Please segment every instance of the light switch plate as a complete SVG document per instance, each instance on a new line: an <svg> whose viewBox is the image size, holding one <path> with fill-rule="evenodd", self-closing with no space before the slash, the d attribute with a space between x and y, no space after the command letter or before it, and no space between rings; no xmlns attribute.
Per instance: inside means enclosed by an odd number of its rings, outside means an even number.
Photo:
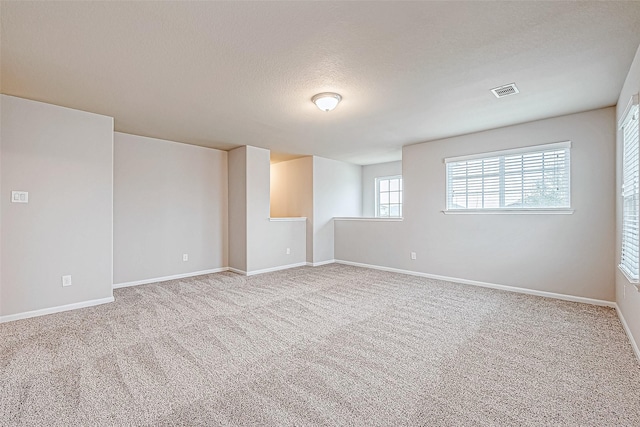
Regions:
<svg viewBox="0 0 640 427"><path fill-rule="evenodd" d="M64 287L71 286L72 284L72 279L71 275L64 275L66 276L62 276L62 286Z"/></svg>
<svg viewBox="0 0 640 427"><path fill-rule="evenodd" d="M28 203L28 192L22 191L12 191L11 194L11 199L12 203Z"/></svg>

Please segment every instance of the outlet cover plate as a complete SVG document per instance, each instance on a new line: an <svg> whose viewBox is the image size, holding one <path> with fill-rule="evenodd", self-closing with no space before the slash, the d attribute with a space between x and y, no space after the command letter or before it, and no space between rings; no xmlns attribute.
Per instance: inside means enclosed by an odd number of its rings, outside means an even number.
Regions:
<svg viewBox="0 0 640 427"><path fill-rule="evenodd" d="M64 275L66 276L62 276L62 286L64 287L71 286L72 284L72 276L70 275Z"/></svg>
<svg viewBox="0 0 640 427"><path fill-rule="evenodd" d="M22 191L12 191L11 194L11 202L14 203L28 203L28 192Z"/></svg>

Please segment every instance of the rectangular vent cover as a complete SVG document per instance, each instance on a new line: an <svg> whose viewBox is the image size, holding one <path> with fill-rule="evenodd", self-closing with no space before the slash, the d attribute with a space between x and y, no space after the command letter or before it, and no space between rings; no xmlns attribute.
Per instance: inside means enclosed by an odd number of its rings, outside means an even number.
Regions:
<svg viewBox="0 0 640 427"><path fill-rule="evenodd" d="M505 85L491 89L491 91L497 98L501 98L507 96L519 93L519 91L515 84L516 83L510 83L512 84Z"/></svg>

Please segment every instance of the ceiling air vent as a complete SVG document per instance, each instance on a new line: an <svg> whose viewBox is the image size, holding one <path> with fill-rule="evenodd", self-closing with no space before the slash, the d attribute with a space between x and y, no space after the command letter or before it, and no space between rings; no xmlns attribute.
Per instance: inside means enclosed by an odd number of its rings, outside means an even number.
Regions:
<svg viewBox="0 0 640 427"><path fill-rule="evenodd" d="M515 84L516 83L510 83L512 84L505 85L491 89L491 92L498 98L500 98L519 93L519 91Z"/></svg>

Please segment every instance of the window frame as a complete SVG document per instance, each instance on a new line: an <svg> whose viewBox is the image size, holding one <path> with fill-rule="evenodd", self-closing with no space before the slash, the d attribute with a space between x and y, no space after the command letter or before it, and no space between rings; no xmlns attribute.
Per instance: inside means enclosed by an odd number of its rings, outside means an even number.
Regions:
<svg viewBox="0 0 640 427"><path fill-rule="evenodd" d="M444 200L445 209L441 211L445 214L573 214L574 210L573 207L571 177L571 154L572 142L569 140L559 142L529 146L503 150L487 152L461 156L449 157L442 160L445 165L445 184ZM567 189L569 202L568 206L556 207L538 207L532 206L510 207L484 208L450 208L450 196L451 182L448 168L448 164L474 160L489 159L511 156L521 154L538 153L559 150L566 149L568 162L565 166L567 170ZM500 193L499 198L504 198L504 194ZM503 189L503 183L499 184Z"/></svg>
<svg viewBox="0 0 640 427"><path fill-rule="evenodd" d="M625 187L627 183L625 180L625 170L627 167L627 141L625 137L625 129L631 122L635 122L636 130L636 136L634 149L636 158L630 161L636 161L634 174L632 178L635 180L634 187L636 209L635 220L640 221L640 129L640 108L638 100L639 95L637 94L632 97L620 119L618 127L622 140L622 157L621 186L620 190L622 218L620 244L620 261L618 268L629 282L637 287L640 282L640 254L637 253L635 257L630 257L630 261L635 263L636 275L627 268L628 263L625 263L625 252L629 252L630 248L625 251L625 234L625 199L630 196L625 194ZM640 230L636 230L634 238L635 250L637 251L640 246Z"/></svg>
<svg viewBox="0 0 640 427"><path fill-rule="evenodd" d="M394 219L403 218L404 208L404 199L403 176L400 174L396 175L375 177L375 218L389 218ZM400 214L397 216L387 215L389 216L380 216L380 180L391 180L393 179L400 179L400 184L399 195L400 199L399 206Z"/></svg>

